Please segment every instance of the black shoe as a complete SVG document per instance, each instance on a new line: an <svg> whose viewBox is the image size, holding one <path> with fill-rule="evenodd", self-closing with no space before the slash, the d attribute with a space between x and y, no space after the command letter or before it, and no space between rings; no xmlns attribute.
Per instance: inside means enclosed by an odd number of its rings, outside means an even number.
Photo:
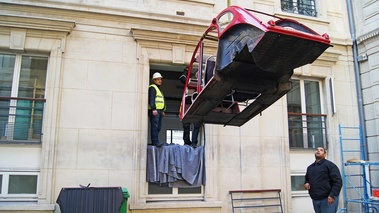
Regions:
<svg viewBox="0 0 379 213"><path fill-rule="evenodd" d="M193 143L192 142L191 147L196 148L197 147L197 143Z"/></svg>
<svg viewBox="0 0 379 213"><path fill-rule="evenodd" d="M159 143L153 143L150 145L154 146L158 146L156 147L160 146L161 143L157 142Z"/></svg>

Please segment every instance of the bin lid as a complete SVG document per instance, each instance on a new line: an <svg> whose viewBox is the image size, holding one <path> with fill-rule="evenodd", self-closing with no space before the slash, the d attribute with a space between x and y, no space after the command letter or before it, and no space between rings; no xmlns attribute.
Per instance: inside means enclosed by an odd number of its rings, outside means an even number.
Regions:
<svg viewBox="0 0 379 213"><path fill-rule="evenodd" d="M130 195L128 191L127 188L122 188L122 192L124 196L125 200L126 199L130 197Z"/></svg>

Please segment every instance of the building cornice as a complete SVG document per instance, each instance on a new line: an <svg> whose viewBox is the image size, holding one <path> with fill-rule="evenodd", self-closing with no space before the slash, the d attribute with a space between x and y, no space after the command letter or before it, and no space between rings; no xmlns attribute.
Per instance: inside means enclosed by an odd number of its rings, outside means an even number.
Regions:
<svg viewBox="0 0 379 213"><path fill-rule="evenodd" d="M375 37L378 37L379 35L379 29L377 29L375 30L370 32L358 37L357 39L357 43L359 44Z"/></svg>
<svg viewBox="0 0 379 213"><path fill-rule="evenodd" d="M198 42L202 35L200 34L197 35L193 34L184 34L169 32L157 31L145 29L139 29L132 28L131 33L133 37L137 42L141 42L145 41L154 42L169 43L173 44L192 45L196 46Z"/></svg>
<svg viewBox="0 0 379 213"><path fill-rule="evenodd" d="M194 34L188 35L190 34L183 34L168 32L157 31L145 29L138 29L132 28L131 33L133 37L142 47L151 48L157 48L164 49L168 49L168 50L172 49L172 45L177 45L196 46L198 42L202 35L200 34L196 35ZM328 51L328 50L319 56L315 63L324 65L328 66L332 66L338 61L341 54L336 52ZM216 49L217 49L217 41L210 47Z"/></svg>
<svg viewBox="0 0 379 213"><path fill-rule="evenodd" d="M70 14L79 12L82 13L87 13L89 17L93 16L94 17L98 16L102 14L109 15L139 19L153 20L163 22L186 24L190 23L194 25L204 26L208 26L211 20L207 19L192 18L185 16L176 16L159 13L135 10L127 8L100 5L88 4L81 4L66 2L58 1L52 1L48 0L39 2L39 3L33 0L24 0L14 1L0 0L0 13L2 9L17 12L19 12L20 9L29 13L37 12L38 13L43 13L47 15L55 14L53 12L60 11L69 12ZM199 0L191 0L191 2L199 4ZM213 6L211 3L203 2L204 5Z"/></svg>
<svg viewBox="0 0 379 213"><path fill-rule="evenodd" d="M0 14L0 26L15 28L31 29L44 30L62 32L67 33L71 33L71 32L75 26L75 22L70 20L52 19L51 18L37 17L24 16L18 15Z"/></svg>
<svg viewBox="0 0 379 213"><path fill-rule="evenodd" d="M160 49L167 47L166 49L171 49L173 45L183 45L191 47L195 47L201 38L202 34L185 34L170 32L157 31L145 29L140 29L132 28L131 31L132 37L143 47L150 47L150 48L154 46L154 44L158 45ZM208 41L207 46L210 48L217 49L217 42L212 43Z"/></svg>
<svg viewBox="0 0 379 213"><path fill-rule="evenodd" d="M326 51L320 55L313 64L317 65L326 66L332 66L338 61L340 56L341 56L341 53Z"/></svg>

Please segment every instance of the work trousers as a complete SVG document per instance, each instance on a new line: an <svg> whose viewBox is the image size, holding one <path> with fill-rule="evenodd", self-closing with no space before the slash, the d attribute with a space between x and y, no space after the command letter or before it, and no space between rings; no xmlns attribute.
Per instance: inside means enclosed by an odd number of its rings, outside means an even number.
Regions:
<svg viewBox="0 0 379 213"><path fill-rule="evenodd" d="M190 145L197 145L198 141L198 136L199 130L201 126L201 123L199 122L193 124L192 138L192 142L191 143L190 136L191 123L183 123L183 139L185 144Z"/></svg>
<svg viewBox="0 0 379 213"><path fill-rule="evenodd" d="M162 121L162 111L157 109L158 115L154 116L152 112L152 110L148 110L148 114L150 122L151 127L150 132L152 145L158 145L159 143L159 133L161 129Z"/></svg>

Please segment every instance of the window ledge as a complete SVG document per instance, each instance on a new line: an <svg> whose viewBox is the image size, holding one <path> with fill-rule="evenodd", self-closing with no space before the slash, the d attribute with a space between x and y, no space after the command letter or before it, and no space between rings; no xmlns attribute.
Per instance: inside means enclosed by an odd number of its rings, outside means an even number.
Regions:
<svg viewBox="0 0 379 213"><path fill-rule="evenodd" d="M14 203L11 204L7 203L0 203L0 211L24 211L28 210L41 211L54 211L55 209L55 204L32 204Z"/></svg>
<svg viewBox="0 0 379 213"><path fill-rule="evenodd" d="M36 145L40 145L43 144L39 141L6 141L0 140L0 145L30 145L34 146Z"/></svg>
<svg viewBox="0 0 379 213"><path fill-rule="evenodd" d="M309 195L307 191L305 190L301 191L292 191L292 195L290 196L295 197L309 197Z"/></svg>
<svg viewBox="0 0 379 213"><path fill-rule="evenodd" d="M131 203L130 205L130 209L133 210L157 209L177 209L196 208L217 208L221 209L222 205L222 201L203 202L199 201L195 202L184 201L186 202L180 202L174 201L176 202L160 202L140 203Z"/></svg>
<svg viewBox="0 0 379 213"><path fill-rule="evenodd" d="M298 20L305 20L312 21L317 23L327 25L331 22L323 17L316 17L304 15L299 14L295 13L280 11L275 14L276 15L285 18L294 18Z"/></svg>

